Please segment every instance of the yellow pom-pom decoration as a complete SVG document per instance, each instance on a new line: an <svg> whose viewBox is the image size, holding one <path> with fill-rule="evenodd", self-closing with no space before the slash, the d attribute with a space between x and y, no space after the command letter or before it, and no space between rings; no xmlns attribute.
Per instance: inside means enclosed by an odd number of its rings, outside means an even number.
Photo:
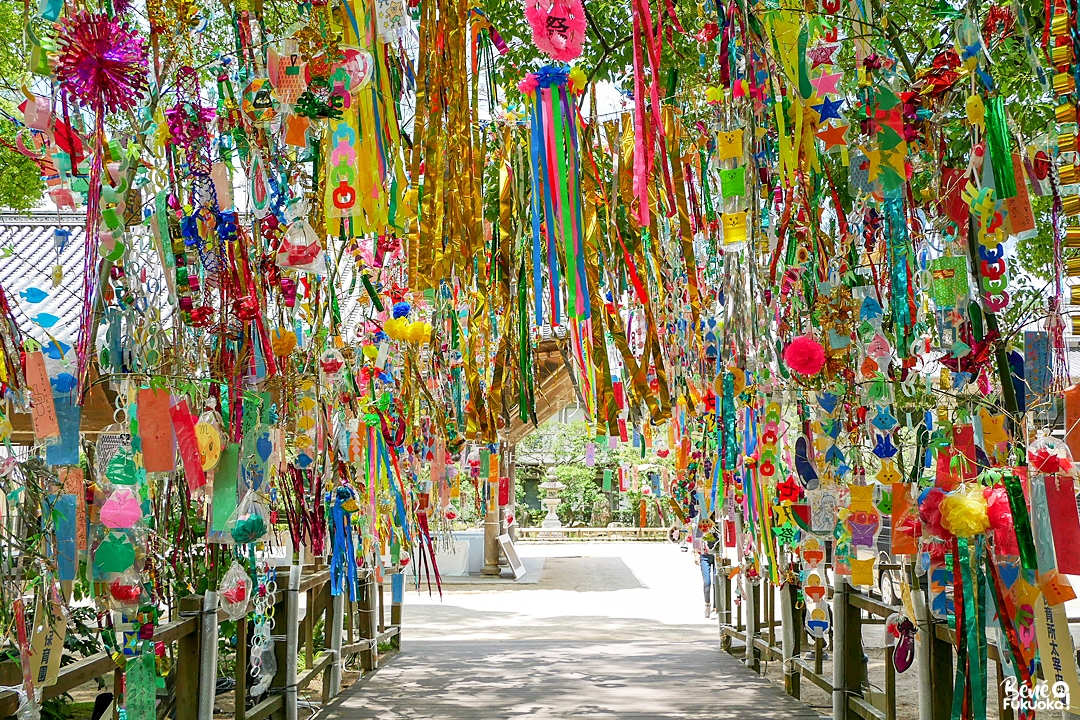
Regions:
<svg viewBox="0 0 1080 720"><path fill-rule="evenodd" d="M430 335L431 329L431 325L422 321L417 321L409 324L408 329L408 341L416 343L421 343L426 342Z"/></svg>
<svg viewBox="0 0 1080 720"><path fill-rule="evenodd" d="M580 66L576 66L569 72L569 83L571 91L575 94L579 94L584 91L587 81L587 76Z"/></svg>
<svg viewBox="0 0 1080 720"><path fill-rule="evenodd" d="M378 346L374 345L365 345L363 348L363 353L366 357L370 359L374 359L378 356L379 350Z"/></svg>
<svg viewBox="0 0 1080 720"><path fill-rule="evenodd" d="M383 329L387 336L395 340L403 340L407 339L407 335L409 323L406 317L389 319L383 323Z"/></svg>
<svg viewBox="0 0 1080 720"><path fill-rule="evenodd" d="M945 496L940 505L942 527L959 537L968 538L985 532L990 526L987 503L980 486L976 484L968 484Z"/></svg>
<svg viewBox="0 0 1080 720"><path fill-rule="evenodd" d="M272 334L271 343L275 357L286 357L294 350L297 344L297 338L295 332L282 327L274 330Z"/></svg>

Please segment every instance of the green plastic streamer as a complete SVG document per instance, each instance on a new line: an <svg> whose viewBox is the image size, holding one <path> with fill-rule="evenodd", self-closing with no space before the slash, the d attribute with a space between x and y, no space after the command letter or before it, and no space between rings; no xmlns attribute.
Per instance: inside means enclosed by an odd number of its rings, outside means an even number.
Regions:
<svg viewBox="0 0 1080 720"><path fill-rule="evenodd" d="M966 563L960 557L960 542L964 543L965 555L967 546L966 540L954 539L952 549L954 586L955 632L958 639L963 637L966 625L972 621L972 617L967 611L967 597L971 591L965 582L967 579L962 570ZM968 682L967 672L968 666L967 657L971 646L965 642L957 642L956 667L951 714L951 720L961 720L967 696Z"/></svg>
<svg viewBox="0 0 1080 720"><path fill-rule="evenodd" d="M732 373L726 371L723 383L724 392L722 404L723 410L724 436L724 468L732 470L736 468L738 448L736 422L736 411L734 395L734 377Z"/></svg>
<svg viewBox="0 0 1080 720"><path fill-rule="evenodd" d="M957 637L964 636L965 642L958 643L956 678L954 688L952 715L953 720L959 720L963 717L985 720L986 716L986 678L988 667L988 650L985 632L986 616L985 585L987 580L979 562L982 553L983 535L972 538L958 538L954 547L954 564L959 572L955 575L956 579Z"/></svg>
<svg viewBox="0 0 1080 720"><path fill-rule="evenodd" d="M1037 570L1037 558L1031 526L1023 491L1019 477L1012 473L1005 473L1003 479L1009 501L1013 522L1013 526L1017 539L1022 567L1028 570Z"/></svg>
<svg viewBox="0 0 1080 720"><path fill-rule="evenodd" d="M369 276L366 273L361 275L362 282L368 295L376 309L380 312L384 312L384 306Z"/></svg>
<svg viewBox="0 0 1080 720"><path fill-rule="evenodd" d="M997 199L1012 198L1017 194L1010 142L1005 114L1004 102L1000 95L986 100L984 121L987 133L987 144L989 149Z"/></svg>

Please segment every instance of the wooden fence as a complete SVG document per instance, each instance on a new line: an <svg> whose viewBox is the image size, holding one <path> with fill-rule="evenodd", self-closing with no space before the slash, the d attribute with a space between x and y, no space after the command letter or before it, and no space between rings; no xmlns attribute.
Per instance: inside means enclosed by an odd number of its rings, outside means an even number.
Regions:
<svg viewBox="0 0 1080 720"><path fill-rule="evenodd" d="M831 643L807 636L802 608L797 601L798 589L793 583L777 588L764 579L758 586L744 583L742 603L734 603L733 582L726 573L732 569L728 558L718 559L714 582L722 648L755 671L764 674L763 663L775 661L781 666L786 693L801 700L803 678L832 698L832 717L837 720L859 717L865 720L895 720L897 716L896 671L892 647L884 647L884 676L875 690L868 678L863 628L867 625L883 626L887 618L902 609L853 588L844 577L835 576L828 589L832 615ZM919 674L920 716L924 720L951 720L954 684L953 667L956 636L946 621L929 616L926 586L912 591L918 629L916 663L907 672ZM1005 705L1002 685L1003 667L996 646L990 641L987 657L996 670L998 718L1014 720L1014 712ZM901 573L899 565L880 564L879 572ZM832 673L826 673L823 667L827 652L832 662Z"/></svg>
<svg viewBox="0 0 1080 720"><path fill-rule="evenodd" d="M357 655L361 671L367 673L379 667L379 645L388 644L393 651L400 647L401 619L401 592L391 599L389 623L386 618L385 579L377 579L374 570L360 570L356 602L349 602L345 595L330 596L330 570L317 566L304 567L293 587L280 587L269 599L278 634L272 635L277 668L267 697L251 707L245 707L249 686L248 661L250 618L237 621L235 686L233 692L236 720L262 720L268 718L297 718L298 693L305 691L316 677L321 675L321 703L326 704L340 692L342 672L346 660ZM164 690L159 690L158 719L171 716L178 720L210 720L206 706L200 709L203 685L209 683L210 710L215 693L218 674L203 669L217 666L216 626L227 619L222 609L203 610L203 595L181 597L176 618L157 627L152 640L166 645L172 662ZM114 676L113 688L120 686L123 673L107 652L100 652L62 667L56 683L43 689L42 700L58 697L96 678ZM11 692L0 693L0 718L14 717L18 698ZM18 685L22 677L14 662L0 668L0 684ZM320 618L324 619L323 644L316 648L315 628ZM299 619L301 594L306 598L306 613ZM298 675L299 658L303 654L304 670ZM208 636L213 642L202 643Z"/></svg>
<svg viewBox="0 0 1080 720"><path fill-rule="evenodd" d="M609 528L589 527L570 528L517 527L516 532L521 540L550 540L557 541L580 540L625 541L631 540L652 541L667 541L669 533L668 528L660 527L613 527Z"/></svg>

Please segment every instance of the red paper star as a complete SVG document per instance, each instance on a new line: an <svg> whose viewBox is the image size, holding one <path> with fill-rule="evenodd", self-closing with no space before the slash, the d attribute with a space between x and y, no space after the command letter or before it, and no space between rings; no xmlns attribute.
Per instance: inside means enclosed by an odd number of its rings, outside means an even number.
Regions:
<svg viewBox="0 0 1080 720"><path fill-rule="evenodd" d="M811 70L825 64L835 64L835 56L840 46L838 42L835 44L819 44L807 50L807 56L812 62Z"/></svg>
<svg viewBox="0 0 1080 720"><path fill-rule="evenodd" d="M787 501L794 502L798 500L801 494L801 488L794 478L794 476L789 476L786 480L777 484L777 498L779 502L783 502Z"/></svg>
<svg viewBox="0 0 1080 720"><path fill-rule="evenodd" d="M826 151L833 147L846 145L845 133L850 126L846 124L842 125L833 125L829 124L817 132L816 137L824 141L826 145Z"/></svg>

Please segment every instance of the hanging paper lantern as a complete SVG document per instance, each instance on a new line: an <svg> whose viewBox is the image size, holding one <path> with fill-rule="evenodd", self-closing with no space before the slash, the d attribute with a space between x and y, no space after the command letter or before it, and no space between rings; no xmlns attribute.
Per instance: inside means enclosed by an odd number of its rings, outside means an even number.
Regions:
<svg viewBox="0 0 1080 720"><path fill-rule="evenodd" d="M55 76L64 89L83 106L98 112L115 112L134 109L146 92L148 67L143 38L136 34L125 22L110 18L104 13L97 14L84 11L79 11L61 20L57 40L58 49L54 67Z"/></svg>
<svg viewBox="0 0 1080 720"><path fill-rule="evenodd" d="M581 0L555 0L551 3L547 0L530 0L526 6L526 16L533 30L533 41L537 48L557 61L568 62L580 56L582 51L581 45L585 35L586 21Z"/></svg>

